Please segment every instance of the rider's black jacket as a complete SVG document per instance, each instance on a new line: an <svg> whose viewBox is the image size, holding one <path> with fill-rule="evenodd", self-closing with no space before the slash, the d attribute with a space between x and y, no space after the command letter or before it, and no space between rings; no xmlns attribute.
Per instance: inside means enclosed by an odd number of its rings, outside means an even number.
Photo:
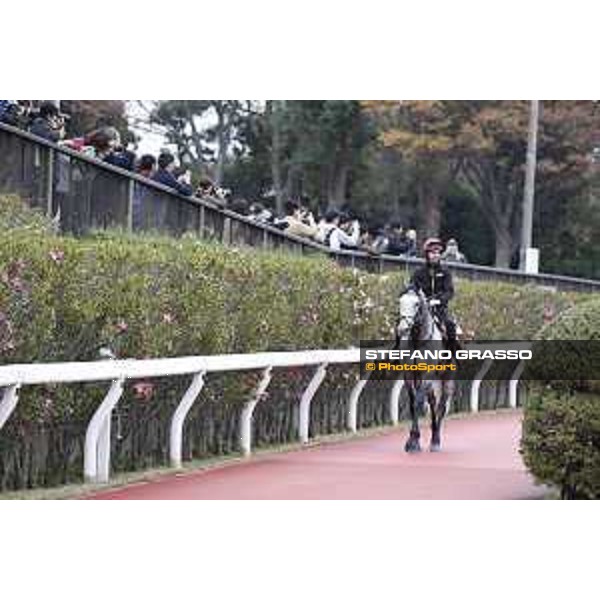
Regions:
<svg viewBox="0 0 600 600"><path fill-rule="evenodd" d="M454 292L453 280L452 275L448 268L440 264L426 264L416 269L411 279L411 284L423 291L425 295L428 299L433 298L439 299L444 307L447 307L448 302L452 299Z"/></svg>

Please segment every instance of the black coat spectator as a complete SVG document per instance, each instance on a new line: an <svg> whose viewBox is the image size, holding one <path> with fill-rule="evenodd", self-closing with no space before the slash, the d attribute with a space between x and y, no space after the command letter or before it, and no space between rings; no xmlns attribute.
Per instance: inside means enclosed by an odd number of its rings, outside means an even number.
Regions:
<svg viewBox="0 0 600 600"><path fill-rule="evenodd" d="M192 186L188 183L178 180L173 173L176 167L175 163L175 159L173 155L169 153L164 152L160 154L158 161L158 168L152 178L156 182L171 188L183 195L188 196L192 196L193 192Z"/></svg>
<svg viewBox="0 0 600 600"><path fill-rule="evenodd" d="M29 129L31 133L42 138L52 142L57 143L63 139L65 134L65 125L64 118L61 114L57 106L51 102L43 102L40 107L38 115L33 121Z"/></svg>
<svg viewBox="0 0 600 600"><path fill-rule="evenodd" d="M107 163L112 165L126 170L133 171L135 164L135 154L127 150L117 150L119 151L112 152L105 156L103 160Z"/></svg>
<svg viewBox="0 0 600 600"><path fill-rule="evenodd" d="M0 100L0 121L8 125L24 129L28 129L31 121L32 113L32 105L31 101L21 101Z"/></svg>
<svg viewBox="0 0 600 600"><path fill-rule="evenodd" d="M152 177L155 171L157 162L155 156L148 154L144 154L146 155L141 156L139 160L137 165L136 172L141 176L148 178Z"/></svg>

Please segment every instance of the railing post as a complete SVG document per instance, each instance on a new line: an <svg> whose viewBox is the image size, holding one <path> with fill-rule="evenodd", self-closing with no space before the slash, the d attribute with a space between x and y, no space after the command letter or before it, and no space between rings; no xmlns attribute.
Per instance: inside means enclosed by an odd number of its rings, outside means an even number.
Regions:
<svg viewBox="0 0 600 600"><path fill-rule="evenodd" d="M129 179L128 184L128 195L127 222L126 227L128 232L133 232L133 215L134 205L135 187L135 183L136 183L134 179Z"/></svg>
<svg viewBox="0 0 600 600"><path fill-rule="evenodd" d="M110 473L111 440L112 410L109 411L100 428L97 445L97 474L96 481L100 483L105 483L109 481Z"/></svg>
<svg viewBox="0 0 600 600"><path fill-rule="evenodd" d="M231 219L227 215L224 219L223 225L222 242L227 245L231 245L231 230L230 225Z"/></svg>
<svg viewBox="0 0 600 600"><path fill-rule="evenodd" d="M240 444L242 452L245 456L251 455L252 441L252 420L254 409L264 394L270 382L272 367L268 366L263 372L263 375L255 391L254 398L246 403L242 411L240 422Z"/></svg>
<svg viewBox="0 0 600 600"><path fill-rule="evenodd" d="M519 381L526 364L525 361L521 360L513 372L510 379L509 384L509 392L508 403L510 408L517 408L517 393Z"/></svg>
<svg viewBox="0 0 600 600"><path fill-rule="evenodd" d="M171 421L170 434L170 455L171 467L180 468L182 463L182 438L184 421L191 408L201 391L204 385L204 377L206 372L202 371L194 376L190 385L181 400L174 413Z"/></svg>
<svg viewBox="0 0 600 600"><path fill-rule="evenodd" d="M2 428L18 404L18 396L19 384L13 384L5 388L0 403L0 430Z"/></svg>
<svg viewBox="0 0 600 600"><path fill-rule="evenodd" d="M471 412L475 413L479 411L479 392L481 383L493 362L492 359L486 359L483 363L476 375L472 383L471 389L470 400L470 408Z"/></svg>
<svg viewBox="0 0 600 600"><path fill-rule="evenodd" d="M367 375L367 378L359 380L352 389L348 404L347 427L352 433L356 433L357 429L357 408L359 399L362 391L369 379Z"/></svg>
<svg viewBox="0 0 600 600"><path fill-rule="evenodd" d="M399 421L399 406L401 393L404 385L404 378L400 378L395 381L390 393L389 402L389 407L390 421L393 425L397 425Z"/></svg>
<svg viewBox="0 0 600 600"><path fill-rule="evenodd" d="M200 218L199 229L200 239L204 239L205 219L205 206L201 204L200 209Z"/></svg>
<svg viewBox="0 0 600 600"><path fill-rule="evenodd" d="M107 394L93 416L87 428L84 449L84 476L87 481L94 482L108 482L110 467L110 430L112 411L122 395L124 383L124 377L113 381Z"/></svg>
<svg viewBox="0 0 600 600"><path fill-rule="evenodd" d="M315 394L320 386L326 375L327 363L322 363L316 370L311 380L304 391L300 401L299 412L299 441L304 444L309 441L310 417L310 408L312 400Z"/></svg>
<svg viewBox="0 0 600 600"><path fill-rule="evenodd" d="M50 148L48 152L47 168L46 173L47 182L46 187L46 216L51 219L53 218L53 204L55 160L55 152L53 148Z"/></svg>

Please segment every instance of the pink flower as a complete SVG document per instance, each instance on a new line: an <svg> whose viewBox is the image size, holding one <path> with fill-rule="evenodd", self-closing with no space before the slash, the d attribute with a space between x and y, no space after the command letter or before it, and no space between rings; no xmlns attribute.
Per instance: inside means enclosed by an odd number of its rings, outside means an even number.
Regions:
<svg viewBox="0 0 600 600"><path fill-rule="evenodd" d="M55 263L59 264L63 262L65 255L63 251L61 250L52 250L49 252L49 256Z"/></svg>
<svg viewBox="0 0 600 600"><path fill-rule="evenodd" d="M22 274L26 265L23 260L19 259L9 264L5 273L0 276L0 280L8 287L17 292L21 292L25 290L25 285L22 279Z"/></svg>
<svg viewBox="0 0 600 600"><path fill-rule="evenodd" d="M545 305L543 311L543 319L544 323L550 323L554 321L555 317L555 311L553 306L549 305Z"/></svg>
<svg viewBox="0 0 600 600"><path fill-rule="evenodd" d="M15 278L11 280L11 286L13 290L17 292L21 292L25 290L25 285L23 281L20 277L15 277Z"/></svg>
<svg viewBox="0 0 600 600"><path fill-rule="evenodd" d="M22 259L18 259L9 264L7 270L7 275L8 279L12 279L20 277L26 265Z"/></svg>
<svg viewBox="0 0 600 600"><path fill-rule="evenodd" d="M162 319L164 323L169 324L175 323L174 322L175 320L173 315L172 314L167 312L162 315Z"/></svg>
<svg viewBox="0 0 600 600"><path fill-rule="evenodd" d="M7 340L9 341L0 341L0 351L5 352L12 352L15 348L14 342L11 340Z"/></svg>
<svg viewBox="0 0 600 600"><path fill-rule="evenodd" d="M123 320L122 320L117 323L115 327L117 331L119 334L124 333L128 330L128 324Z"/></svg>
<svg viewBox="0 0 600 600"><path fill-rule="evenodd" d="M134 393L136 398L140 400L148 400L152 397L154 389L154 384L147 382L140 382L136 383L133 387Z"/></svg>

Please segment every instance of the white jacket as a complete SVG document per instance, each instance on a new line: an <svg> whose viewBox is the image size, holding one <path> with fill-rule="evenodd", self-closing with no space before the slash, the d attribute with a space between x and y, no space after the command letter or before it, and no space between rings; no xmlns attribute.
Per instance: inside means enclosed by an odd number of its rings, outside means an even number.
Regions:
<svg viewBox="0 0 600 600"><path fill-rule="evenodd" d="M330 248L334 250L340 250L342 246L351 247L357 247L360 236L360 227L359 223L356 219L352 224L352 231L350 235L346 233L341 229L335 225L330 223L319 223L319 234L317 239L323 243L328 239Z"/></svg>

